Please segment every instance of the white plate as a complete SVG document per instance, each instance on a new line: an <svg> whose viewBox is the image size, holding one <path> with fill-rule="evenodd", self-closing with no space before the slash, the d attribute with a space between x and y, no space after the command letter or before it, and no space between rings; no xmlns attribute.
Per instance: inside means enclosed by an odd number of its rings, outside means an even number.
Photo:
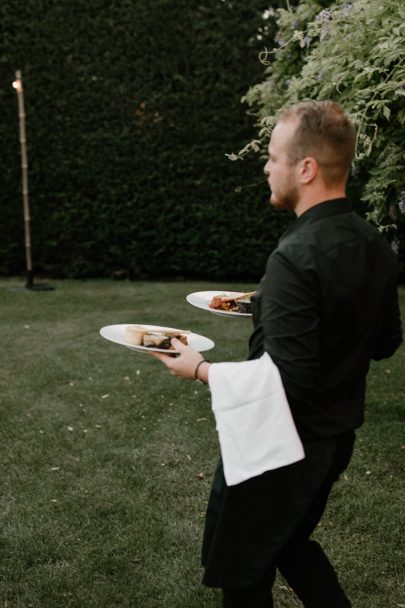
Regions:
<svg viewBox="0 0 405 608"><path fill-rule="evenodd" d="M111 325L101 328L100 335L104 338L115 343L139 352L149 352L154 351L169 354L177 353L179 351L134 345L133 345L125 341L125 333L127 324L120 324L118 325ZM191 332L192 333L187 333L187 341L189 346L195 350L201 352L209 350L213 348L215 344L211 339ZM173 329L167 327L151 325L146 325L142 324L142 327L149 329L151 331L162 331L169 330L173 331Z"/></svg>
<svg viewBox="0 0 405 608"><path fill-rule="evenodd" d="M188 295L186 297L187 302L196 307L221 316L234 317L238 316L241 317L252 317L251 313L244 313L220 310L211 308L209 304L214 296L222 296L224 295L237 297L243 295L244 292L235 292L223 290L221 291L207 291L195 292Z"/></svg>

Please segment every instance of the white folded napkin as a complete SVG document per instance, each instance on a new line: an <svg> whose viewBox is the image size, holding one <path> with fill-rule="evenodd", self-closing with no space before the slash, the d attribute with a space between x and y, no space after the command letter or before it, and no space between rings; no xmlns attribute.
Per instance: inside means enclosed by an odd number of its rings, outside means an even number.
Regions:
<svg viewBox="0 0 405 608"><path fill-rule="evenodd" d="M292 417L278 369L268 354L264 353L260 359L241 362L212 364L209 369L209 383L212 399L212 407L215 417L224 468L225 479L228 486L235 485L264 472L291 464L304 458L305 454Z"/></svg>

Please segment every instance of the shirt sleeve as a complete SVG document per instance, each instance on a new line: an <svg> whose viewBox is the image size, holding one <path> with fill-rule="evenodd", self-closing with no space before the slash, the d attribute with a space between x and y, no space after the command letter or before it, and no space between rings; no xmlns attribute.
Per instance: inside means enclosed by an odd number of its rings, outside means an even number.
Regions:
<svg viewBox="0 0 405 608"><path fill-rule="evenodd" d="M386 291L386 301L383 307L382 312L383 316L380 331L376 341L372 357L375 361L390 357L393 355L402 342L402 329L399 306L397 285L396 284Z"/></svg>
<svg viewBox="0 0 405 608"><path fill-rule="evenodd" d="M321 315L320 308L321 298L316 273L304 272L295 266L289 258L278 251L269 257L263 287L261 320L264 336L264 349L270 356L277 366L287 393L299 398L304 398L318 389L320 366L320 331Z"/></svg>

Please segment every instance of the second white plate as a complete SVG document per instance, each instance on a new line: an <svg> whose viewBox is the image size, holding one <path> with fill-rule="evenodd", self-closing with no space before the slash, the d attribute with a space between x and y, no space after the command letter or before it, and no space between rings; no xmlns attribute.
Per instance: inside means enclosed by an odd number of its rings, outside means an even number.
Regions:
<svg viewBox="0 0 405 608"><path fill-rule="evenodd" d="M241 292L235 292L223 290L221 291L202 291L189 294L186 297L187 302L196 307L221 316L232 317L252 317L251 313L244 313L220 310L211 308L209 304L214 296L219 296L224 295L237 297L244 294Z"/></svg>

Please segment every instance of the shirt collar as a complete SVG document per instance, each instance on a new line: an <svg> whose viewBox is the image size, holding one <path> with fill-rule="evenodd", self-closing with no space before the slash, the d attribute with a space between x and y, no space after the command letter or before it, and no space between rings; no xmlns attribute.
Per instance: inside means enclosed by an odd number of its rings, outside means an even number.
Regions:
<svg viewBox="0 0 405 608"><path fill-rule="evenodd" d="M352 212L352 207L347 198L338 198L321 202L311 207L298 217L295 220L292 224L282 236L281 238L283 238L304 224L331 216Z"/></svg>

